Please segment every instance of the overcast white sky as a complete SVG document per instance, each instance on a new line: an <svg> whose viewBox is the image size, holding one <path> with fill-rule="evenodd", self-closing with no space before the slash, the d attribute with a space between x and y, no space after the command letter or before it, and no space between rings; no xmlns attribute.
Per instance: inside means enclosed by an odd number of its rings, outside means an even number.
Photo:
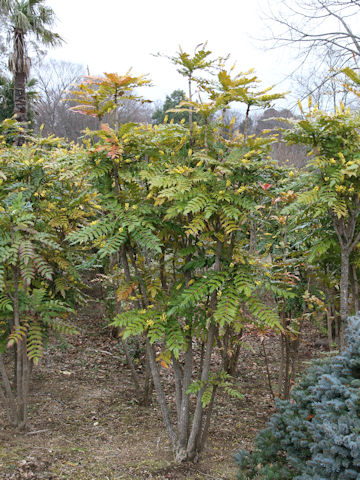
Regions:
<svg viewBox="0 0 360 480"><path fill-rule="evenodd" d="M264 25L260 17L262 11L266 6L267 0L139 0L128 1L116 0L48 0L47 4L53 8L57 17L56 31L67 41L62 47L49 51L50 57L82 64L88 66L91 74L100 74L106 72L124 73L131 67L134 74L149 74L154 86L146 91L147 97L154 100L162 99L176 88L186 89L185 83L172 65L166 59L156 58L152 55L158 52L174 56L180 44L184 51L193 52L196 45L207 40L209 49L217 55L230 54L237 66L237 70L245 71L253 67L266 86L280 82L294 66L289 58L284 59L284 51L265 51L265 46L254 40L264 31ZM281 83L276 91L284 91L289 86Z"/></svg>

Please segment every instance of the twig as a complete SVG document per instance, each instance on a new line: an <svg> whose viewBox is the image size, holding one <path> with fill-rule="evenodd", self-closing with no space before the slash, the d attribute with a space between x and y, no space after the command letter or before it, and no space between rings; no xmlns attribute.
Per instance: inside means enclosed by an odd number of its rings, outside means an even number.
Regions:
<svg viewBox="0 0 360 480"><path fill-rule="evenodd" d="M272 387L271 378L269 367L269 365L267 353L265 347L264 340L262 340L261 343L265 360L265 364L267 373L267 377L269 388L272 398L273 402L275 399L275 397L274 392Z"/></svg>
<svg viewBox="0 0 360 480"><path fill-rule="evenodd" d="M43 433L49 431L49 429L43 429L45 430L41 430L29 432L26 433L27 436L31 435L35 435L41 433Z"/></svg>
<svg viewBox="0 0 360 480"><path fill-rule="evenodd" d="M225 480L225 477L215 476L215 477L211 474L209 474L205 472L199 470L195 467L193 467L189 465L188 468L193 471L211 479L212 480Z"/></svg>
<svg viewBox="0 0 360 480"><path fill-rule="evenodd" d="M122 361L123 361L123 358L110 352L104 350L98 349L91 349L94 351L98 353L101 353L106 354Z"/></svg>

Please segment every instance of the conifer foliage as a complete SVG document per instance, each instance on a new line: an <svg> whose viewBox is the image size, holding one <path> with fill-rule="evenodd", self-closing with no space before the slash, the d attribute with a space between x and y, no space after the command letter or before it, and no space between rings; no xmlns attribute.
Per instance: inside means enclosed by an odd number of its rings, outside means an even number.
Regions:
<svg viewBox="0 0 360 480"><path fill-rule="evenodd" d="M278 401L278 411L271 419L268 427L258 434L255 453L240 451L235 457L240 467L239 480L258 479L268 480L272 479L321 480L356 480L360 478L360 399L359 395L360 381L360 315L348 319L347 338L347 345L343 353L332 358L317 363L311 367L301 381L293 390L289 401Z"/></svg>

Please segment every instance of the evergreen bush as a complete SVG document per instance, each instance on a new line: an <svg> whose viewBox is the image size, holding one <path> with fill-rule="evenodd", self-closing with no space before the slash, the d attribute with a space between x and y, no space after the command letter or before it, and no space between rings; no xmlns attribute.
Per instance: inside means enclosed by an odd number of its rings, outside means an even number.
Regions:
<svg viewBox="0 0 360 480"><path fill-rule="evenodd" d="M289 401L277 401L277 411L270 420L268 427L258 434L255 450L251 453L241 450L234 456L240 468L238 479L243 480L253 479L260 480L360 480L360 315L348 319L347 338L347 346L341 354L325 360L314 363L297 386L293 390Z"/></svg>

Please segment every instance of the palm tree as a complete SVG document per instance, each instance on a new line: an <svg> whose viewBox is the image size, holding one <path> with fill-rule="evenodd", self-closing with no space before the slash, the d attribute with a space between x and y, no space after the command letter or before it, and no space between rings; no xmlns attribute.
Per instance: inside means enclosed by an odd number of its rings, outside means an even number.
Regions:
<svg viewBox="0 0 360 480"><path fill-rule="evenodd" d="M44 4L45 0L0 0L0 12L6 20L7 26L13 40L13 47L9 59L9 69L13 73L14 85L14 113L19 122L26 122L27 118L26 81L29 75L31 62L30 58L27 54L26 41L26 36L31 35L35 37L36 43L53 46L60 44L62 41L61 37L47 28L53 25L55 18L53 10Z"/></svg>
<svg viewBox="0 0 360 480"><path fill-rule="evenodd" d="M6 76L0 74L0 122L4 120L13 116L14 110L14 83L13 79ZM32 123L34 116L34 110L33 106L38 96L38 92L36 90L36 86L38 82L35 78L31 78L26 84L27 115L27 121Z"/></svg>

